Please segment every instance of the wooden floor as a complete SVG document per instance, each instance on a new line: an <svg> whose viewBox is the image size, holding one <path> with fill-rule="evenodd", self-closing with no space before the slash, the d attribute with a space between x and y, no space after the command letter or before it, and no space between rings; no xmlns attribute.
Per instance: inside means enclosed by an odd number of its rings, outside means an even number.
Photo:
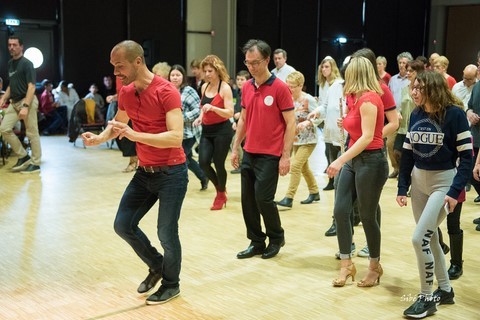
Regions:
<svg viewBox="0 0 480 320"><path fill-rule="evenodd" d="M400 208L395 204L396 181L389 179L382 194L382 262L385 273L379 286L372 288L360 288L350 284L343 288L333 288L330 281L337 276L338 262L334 257L337 247L336 237L325 237L324 233L331 223L333 191L321 192L321 202L309 205L300 205L308 193L303 180L292 209L280 212L286 236L286 244L277 257L266 261L259 258L239 260L234 256L248 245L241 211L239 175L228 175L229 200L226 209L216 212L209 211L215 193L212 186L205 192L199 192L200 182L192 175L180 219L180 233L183 249L180 297L163 305L145 306L145 296L136 294L136 289L147 273L147 269L126 243L115 234L112 225L121 194L132 175L120 172L128 163L118 150L110 150L104 145L94 148L73 147L64 136L42 137L43 158L41 174L25 175L8 172L17 159L12 157L4 167L0 166L0 319L213 319L401 319L403 311L420 290L415 256L410 241L414 223L410 207ZM479 319L478 297L480 278L479 232L475 231L472 220L480 215L479 207L473 204L474 193L470 192L462 214L462 225L465 233L464 276L453 282L457 304L440 307L435 317L439 319ZM156 207L142 220L142 226L155 244L160 248L155 235ZM368 259L355 257L358 281L366 272ZM366 243L362 227L355 227L357 251ZM281 199L286 191L289 175L280 179L276 200ZM327 178L323 174L317 177L321 189L326 185Z"/></svg>

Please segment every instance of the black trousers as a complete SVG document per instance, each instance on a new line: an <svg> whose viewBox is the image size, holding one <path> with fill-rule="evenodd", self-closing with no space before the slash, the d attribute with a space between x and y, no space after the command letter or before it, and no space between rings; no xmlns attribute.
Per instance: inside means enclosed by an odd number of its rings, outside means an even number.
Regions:
<svg viewBox="0 0 480 320"><path fill-rule="evenodd" d="M274 199L278 182L278 174L280 157L269 155L248 153L245 150L241 167L241 192L242 210L247 232L247 238L251 240L251 245L260 246L264 244L267 236L272 244L280 244L284 239L284 231L282 227L278 210ZM262 216L266 231L262 231L260 216Z"/></svg>

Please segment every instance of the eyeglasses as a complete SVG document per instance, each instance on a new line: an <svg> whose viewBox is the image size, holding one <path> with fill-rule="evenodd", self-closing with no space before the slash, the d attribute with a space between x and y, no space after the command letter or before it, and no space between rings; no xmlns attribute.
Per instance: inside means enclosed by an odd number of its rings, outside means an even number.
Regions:
<svg viewBox="0 0 480 320"><path fill-rule="evenodd" d="M414 91L423 92L424 90L424 86L417 85L419 86L413 86L412 88L412 92Z"/></svg>
<svg viewBox="0 0 480 320"><path fill-rule="evenodd" d="M248 67L249 66L257 66L264 61L266 60L264 59L260 59L262 60L257 60L249 62L250 61L244 60L244 65Z"/></svg>

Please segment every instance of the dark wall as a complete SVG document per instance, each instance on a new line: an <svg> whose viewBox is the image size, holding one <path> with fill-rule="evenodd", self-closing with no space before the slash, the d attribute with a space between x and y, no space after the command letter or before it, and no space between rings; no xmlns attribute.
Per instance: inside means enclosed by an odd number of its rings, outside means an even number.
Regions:
<svg viewBox="0 0 480 320"><path fill-rule="evenodd" d="M448 8L448 15L446 41L446 49L445 54L449 60L448 74L454 77L457 81L461 81L463 77L463 70L467 64L477 64L477 54L480 49L480 37L478 19L480 15L480 5L474 6L453 6Z"/></svg>
<svg viewBox="0 0 480 320"><path fill-rule="evenodd" d="M63 0L62 13L63 38L64 42L64 78L74 83L80 96L85 95L91 82L96 82L101 88L103 76L107 74L113 74L113 69L109 62L110 52L113 46L119 42L126 39L133 40L143 45L145 49L147 66L151 68L157 61L166 61L170 63L184 63L185 49L185 42L182 0L178 1L158 0L110 0L106 1L88 0Z"/></svg>
<svg viewBox="0 0 480 320"><path fill-rule="evenodd" d="M268 0L264 1L246 0L239 0L237 7L237 41L239 48L237 55L237 65L241 69L247 69L243 64L244 56L240 49L250 38L261 39L267 42L273 51L278 48L286 49L287 53L287 63L292 66L297 70L303 73L306 79L307 90L312 93L315 89L314 83L316 72L316 66L315 53L317 49L317 15L319 0L303 0L300 5L298 1L292 0ZM273 69L275 66L272 58L269 68Z"/></svg>
<svg viewBox="0 0 480 320"><path fill-rule="evenodd" d="M170 65L177 64L185 65L186 54L185 45L185 33L186 29L184 15L185 17L183 1L160 0L142 0L141 6L136 0L129 0L130 3L129 8L130 24L136 28L131 28L131 39L145 45L144 48L149 50L153 55L147 54L146 59L147 65L151 68L155 64L161 61L170 63Z"/></svg>
<svg viewBox="0 0 480 320"><path fill-rule="evenodd" d="M288 51L288 63L305 74L307 89L311 94L316 92L315 80L318 64L326 55L332 55L340 65L345 56L366 44L378 55L385 55L389 63L386 69L393 74L397 73L396 54L408 50L414 55L427 54L424 49L430 4L430 0L273 0L237 0L237 65L239 69L245 69L240 48L249 38L258 38L267 41L273 50L280 47ZM113 73L109 61L109 54L113 45L124 39L130 38L144 45L147 53L147 63L150 67L158 61L185 64L185 28L186 0L45 0L40 3L29 0L1 0L0 17L14 15L21 19L53 20L54 24L49 26L59 47L53 47L56 64L49 68L49 77L56 82L63 78L74 83L81 96L85 94L91 81L101 83L103 75ZM0 77L6 68L8 53L3 45L4 51L0 50ZM340 45L332 40L341 35L351 40L346 45ZM0 34L6 34L5 27L0 24ZM365 3L365 24L362 18ZM273 61L269 67L274 68Z"/></svg>
<svg viewBox="0 0 480 320"><path fill-rule="evenodd" d="M317 65L328 55L335 59L340 69L345 58L355 51L365 46L364 37L364 31L362 15L363 2L358 0L346 0L342 1L328 0L324 0L321 4L319 17L320 19L319 25L320 43L320 48ZM342 44L337 41L339 36L347 38L347 42ZM341 21L346 23L338 23Z"/></svg>
<svg viewBox="0 0 480 320"><path fill-rule="evenodd" d="M34 46L39 49L44 53L44 64L36 70L37 80L40 81L44 78L49 78L58 73L57 63L58 57L56 46L58 35L57 17L58 13L58 0L47 0L43 1L41 6L37 5L27 5L27 1L23 0L2 0L0 6L0 75L5 81L4 90L8 83L7 74L7 62L10 58L7 46L7 41L8 37L12 32L16 35L20 36L24 42L24 49ZM14 18L20 20L20 26L7 27L4 22L4 18Z"/></svg>
<svg viewBox="0 0 480 320"><path fill-rule="evenodd" d="M95 81L101 88L104 74L113 74L113 69L109 62L110 51L115 44L128 38L149 46L147 61L153 64L159 61L166 61L170 63L185 63L185 0L170 1L164 0L47 0L40 2L25 0L1 0L0 13L1 18L13 16L22 20L35 20L30 22L29 28L37 28L36 24L43 21L48 21L44 27L50 30L54 38L54 43L51 48L54 53L54 58L50 66L46 66L49 72L41 73L37 72L37 82L47 77L56 83L63 79L74 83L79 95L84 96L88 91L88 86ZM10 58L6 49L7 30L5 26L0 24L0 41L2 41L0 52L0 76L6 79L6 61ZM17 35L22 36L22 27L15 29Z"/></svg>
<svg viewBox="0 0 480 320"><path fill-rule="evenodd" d="M388 62L387 71L393 75L398 73L398 69L396 58L398 54L405 51L409 51L415 59L420 54L428 57L429 53L425 51L428 40L428 29L430 6L430 0L366 0L366 11L365 38L367 45L378 55L386 56Z"/></svg>
<svg viewBox="0 0 480 320"><path fill-rule="evenodd" d="M316 93L316 77L318 65L326 55L332 56L340 66L346 56L365 46L371 48L376 54L385 56L389 62L387 69L392 74L398 73L396 57L400 52L410 51L414 57L424 54L424 44L427 36L428 14L430 7L430 0L314 0L299 1L295 0L239 0L237 14L237 38L239 47L252 37L265 40L273 49L280 47L288 51L288 63L305 75L308 93ZM334 40L341 35L348 39L347 44L340 44ZM237 65L242 67L243 56L239 50L237 58ZM365 23L362 17L365 11Z"/></svg>
<svg viewBox="0 0 480 320"><path fill-rule="evenodd" d="M58 12L57 11L60 0L43 0L39 2L27 0L2 0L0 7L0 17L3 18L11 18L9 17L20 19L55 20L57 16Z"/></svg>
<svg viewBox="0 0 480 320"><path fill-rule="evenodd" d="M107 74L113 74L113 69L109 62L110 51L115 44L126 38L127 33L126 12L126 0L117 0L114 8L110 1L98 1L62 0L60 21L63 44L63 50L60 57L60 63L63 67L58 80L64 80L74 83L80 97L86 96L90 83L96 83L101 88L103 84L103 76Z"/></svg>

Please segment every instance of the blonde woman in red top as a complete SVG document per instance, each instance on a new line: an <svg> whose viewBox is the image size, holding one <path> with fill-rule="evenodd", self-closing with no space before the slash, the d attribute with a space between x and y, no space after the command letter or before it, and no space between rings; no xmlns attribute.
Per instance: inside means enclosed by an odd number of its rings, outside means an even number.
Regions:
<svg viewBox="0 0 480 320"><path fill-rule="evenodd" d="M382 190L388 175L388 162L382 149L384 145L382 134L384 123L384 107L380 95L383 93L381 89L371 62L363 57L353 57L350 61L345 74L344 94L354 103L347 105L348 111L341 124L350 136L348 150L330 164L326 171L330 178L339 174L334 209L334 214L337 226L337 236L340 252L340 274L333 282L334 286L343 287L348 277L355 279L356 269L352 261L351 247L352 239L352 229L350 215L352 208L353 199L357 198L360 217L365 233L370 255L368 271L365 276L357 285L361 287L370 287L380 282L383 271L380 264L380 245L381 239L380 228L376 218L377 208ZM366 183L369 187L365 188Z"/></svg>

